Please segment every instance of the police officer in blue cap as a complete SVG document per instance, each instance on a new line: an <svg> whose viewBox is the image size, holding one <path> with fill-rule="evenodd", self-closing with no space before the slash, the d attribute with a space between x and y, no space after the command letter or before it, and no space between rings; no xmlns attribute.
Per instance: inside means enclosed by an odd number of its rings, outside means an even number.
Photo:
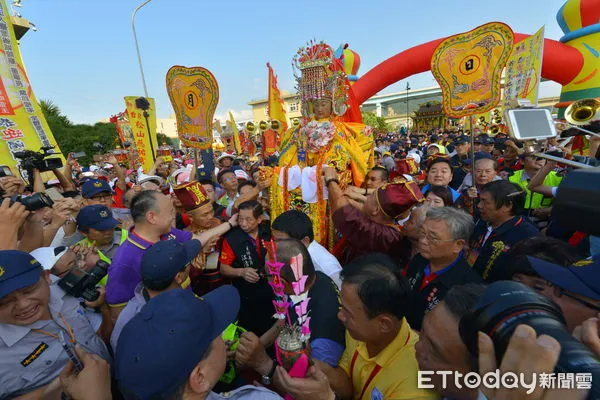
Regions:
<svg viewBox="0 0 600 400"><path fill-rule="evenodd" d="M116 252L118 248L128 237L128 231L123 229L116 229L121 222L114 218L109 208L103 205L90 205L81 209L76 219L78 231L86 237L77 243L78 244L86 247L95 246L98 250L98 256L104 261L110 264L113 256Z"/></svg>
<svg viewBox="0 0 600 400"><path fill-rule="evenodd" d="M40 263L28 253L16 250L0 251L0 398L14 398L37 390L41 399L45 391L58 383L58 375L67 363L68 357L59 340L59 334L63 335L66 340L82 347L85 351L109 360L110 356L102 340L93 329L77 299L67 295L59 288L51 284Z"/></svg>
<svg viewBox="0 0 600 400"><path fill-rule="evenodd" d="M160 294L147 303L142 309L124 328L117 347L115 363L116 380L125 399L148 399L157 398L222 400L227 399L262 400L281 400L279 395L263 387L248 385L222 395L211 391L226 369L226 346L221 336L224 329L236 319L241 298L233 286L221 286L200 299L188 290L176 289ZM319 378L310 376L295 385L316 390L316 394L306 398L317 400L327 400L336 398L325 376Z"/></svg>

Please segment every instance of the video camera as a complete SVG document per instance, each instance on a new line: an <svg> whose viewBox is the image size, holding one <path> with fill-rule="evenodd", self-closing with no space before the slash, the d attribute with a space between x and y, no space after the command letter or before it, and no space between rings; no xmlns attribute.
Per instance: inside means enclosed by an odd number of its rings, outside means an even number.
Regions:
<svg viewBox="0 0 600 400"><path fill-rule="evenodd" d="M44 146L37 152L30 150L19 151L14 153L15 157L21 160L20 167L24 170L30 171L33 169L37 169L41 172L45 172L61 168L63 165L62 160L58 157L50 157L57 154L53 152L54 146Z"/></svg>
<svg viewBox="0 0 600 400"><path fill-rule="evenodd" d="M98 299L99 294L96 288L98 284L107 274L109 265L106 261L99 260L96 264L90 271L86 271L77 267L70 270L67 275L66 275L58 281L58 286L62 289L69 295L76 298L82 298L90 302Z"/></svg>
<svg viewBox="0 0 600 400"><path fill-rule="evenodd" d="M464 316L459 323L459 332L470 353L474 356L478 356L478 332L481 331L489 335L493 342L498 365L500 364L512 336L517 326L523 324L531 326L538 335L546 334L557 340L561 346L560 356L555 368L556 373L587 373L591 375L592 387L588 395L589 399L600 399L600 364L590 350L572 336L567 330L565 320L559 307L546 297L534 291L521 283L509 281L497 281L488 286L471 313Z"/></svg>
<svg viewBox="0 0 600 400"><path fill-rule="evenodd" d="M29 196L16 195L11 197L11 206L16 202L23 204L28 211L35 211L47 207L51 207L54 205L54 201L45 193L35 193Z"/></svg>

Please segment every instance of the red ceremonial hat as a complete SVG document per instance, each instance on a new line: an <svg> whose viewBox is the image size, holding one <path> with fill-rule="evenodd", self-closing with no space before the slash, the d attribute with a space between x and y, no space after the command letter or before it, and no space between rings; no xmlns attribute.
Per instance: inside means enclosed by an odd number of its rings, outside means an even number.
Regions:
<svg viewBox="0 0 600 400"><path fill-rule="evenodd" d="M389 218L395 219L418 203L424 201L424 198L422 193L416 182L400 181L385 184L375 192L375 196L379 209Z"/></svg>
<svg viewBox="0 0 600 400"><path fill-rule="evenodd" d="M401 175L416 175L418 172L418 165L415 159L411 158L405 158L395 161L396 167L396 171Z"/></svg>
<svg viewBox="0 0 600 400"><path fill-rule="evenodd" d="M173 187L173 191L182 204L186 211L191 211L210 203L210 200L204 188L201 183L197 181L189 182Z"/></svg>

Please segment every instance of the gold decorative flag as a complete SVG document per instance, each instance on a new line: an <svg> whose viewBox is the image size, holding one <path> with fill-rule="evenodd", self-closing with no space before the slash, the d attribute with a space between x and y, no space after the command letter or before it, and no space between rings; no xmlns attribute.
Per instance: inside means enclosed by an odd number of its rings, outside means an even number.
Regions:
<svg viewBox="0 0 600 400"><path fill-rule="evenodd" d="M229 112L230 121L231 123L230 125L232 130L234 147L235 151L240 156L242 152L242 148L240 138L240 134L237 126L234 119L232 112Z"/></svg>
<svg viewBox="0 0 600 400"><path fill-rule="evenodd" d="M532 105L537 106L539 85L541 77L541 69L543 52L544 36L544 26L533 35L515 44L511 55L506 65L505 84L503 102L504 107L509 108L512 99L527 99L531 101Z"/></svg>
<svg viewBox="0 0 600 400"><path fill-rule="evenodd" d="M441 42L435 50L431 63L431 71L441 87L443 99L443 108L446 115L455 118L486 112L494 108L501 99L501 73L511 53L514 37L512 30L508 25L498 22L492 22L476 28L468 32L452 36Z"/></svg>
<svg viewBox="0 0 600 400"><path fill-rule="evenodd" d="M130 125L131 131L135 140L135 147L137 151L137 158L146 173L152 168L155 160L155 153L158 148L156 133L156 112L155 103L153 98L146 98L135 96L126 96L125 99L127 115ZM147 99L147 108L148 118L144 117L144 109L137 107L140 99ZM150 141L149 132L151 137L152 142ZM143 102L138 105L143 105Z"/></svg>
<svg viewBox="0 0 600 400"><path fill-rule="evenodd" d="M219 91L217 81L210 71L202 67L194 67L172 66L166 74L167 91L176 115L178 134L183 146L205 150L211 148L213 139L212 132L214 115L219 99Z"/></svg>
<svg viewBox="0 0 600 400"><path fill-rule="evenodd" d="M281 125L281 132L287 131L287 118L282 97L278 87L277 78L270 64L267 62L268 74L268 91L267 112L270 120L277 120Z"/></svg>

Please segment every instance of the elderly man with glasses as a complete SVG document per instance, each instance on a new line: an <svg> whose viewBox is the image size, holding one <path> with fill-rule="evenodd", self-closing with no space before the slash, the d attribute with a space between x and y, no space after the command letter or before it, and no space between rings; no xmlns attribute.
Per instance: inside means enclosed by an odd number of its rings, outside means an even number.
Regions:
<svg viewBox="0 0 600 400"><path fill-rule="evenodd" d="M474 228L474 223L470 215L463 211L449 207L428 209L428 211L420 232L418 244L419 252L410 263L406 274L411 290L410 310L407 316L408 322L413 329L420 330L425 313L429 311L442 300L450 288L456 285L471 283L482 283L481 277L471 269L463 255L463 250Z"/></svg>

